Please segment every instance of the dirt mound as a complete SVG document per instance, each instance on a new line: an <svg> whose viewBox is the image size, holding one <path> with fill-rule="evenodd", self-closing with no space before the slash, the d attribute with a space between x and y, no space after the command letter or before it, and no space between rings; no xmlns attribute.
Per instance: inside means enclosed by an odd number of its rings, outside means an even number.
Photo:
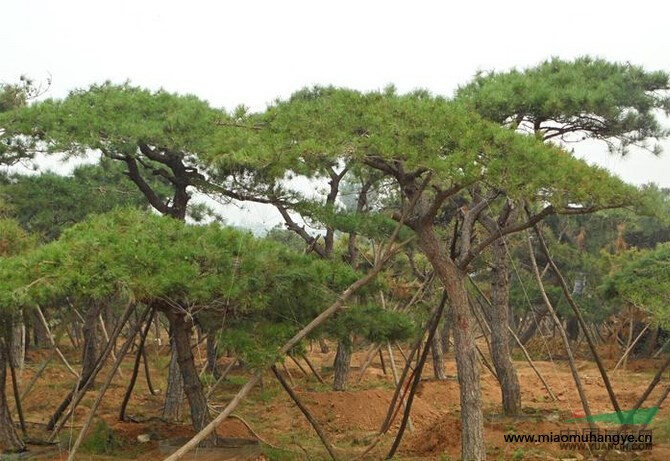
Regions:
<svg viewBox="0 0 670 461"><path fill-rule="evenodd" d="M426 456L444 454L457 458L460 456L460 441L462 429L460 421L460 414L452 413L437 419L432 426L418 431L408 436L401 450L403 454L418 456ZM512 443L505 442L504 436L509 433L526 434L541 434L557 433L569 427L559 423L533 419L533 420L520 421L511 417L500 421L492 422L486 422L484 431L487 449L490 453L495 453L504 459L511 459L514 451L521 447L538 449L534 444ZM547 444L546 449L553 448L551 444Z"/></svg>
<svg viewBox="0 0 670 461"><path fill-rule="evenodd" d="M408 434L403 444L402 451L404 453L420 456L430 454L442 453L457 454L460 452L460 444L461 426L457 415L449 415L437 419L431 427L416 431L412 434Z"/></svg>
<svg viewBox="0 0 670 461"><path fill-rule="evenodd" d="M351 431L377 431L383 422L393 394L392 390L373 389L353 392L300 392L300 396L308 407L327 430L336 432ZM430 424L438 415L434 408L420 398L415 398L412 408L412 419L415 424L424 425Z"/></svg>

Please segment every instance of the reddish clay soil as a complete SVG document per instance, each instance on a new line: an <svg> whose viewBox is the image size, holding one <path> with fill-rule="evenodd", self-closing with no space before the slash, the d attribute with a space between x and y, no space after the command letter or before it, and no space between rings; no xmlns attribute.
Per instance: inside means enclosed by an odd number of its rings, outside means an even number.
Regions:
<svg viewBox="0 0 670 461"><path fill-rule="evenodd" d="M501 417L500 394L496 380L486 368L482 368L482 394L484 401L485 431L489 460L517 459L538 460L592 459L594 453L561 451L558 444L505 443L504 434L525 434L556 433L566 429L581 430L584 424L564 422L580 412L581 406L567 363L559 356L548 357L547 345L537 346L532 350L537 359L536 365L559 399L553 402L536 374L525 361L516 360L522 386L524 414L517 418ZM287 361L298 395L320 423L342 460L355 459L373 441L385 417L393 392L393 379L389 369L384 375L378 358L370 366L360 384L354 384L366 352L354 354L349 391L334 393L311 376L305 377L295 364ZM134 459L157 461L166 458L159 441L189 437L195 434L187 423L188 409L184 404L184 422L169 424L160 420L162 395L150 395L143 374L139 378L127 412L136 422L118 422L118 411L132 367L132 359L128 357L123 367L123 376L115 379L98 412L98 417L106 422L123 445L114 455L93 455L82 451L76 458L81 460ZM229 419L219 427L218 434L223 437L254 439L259 436L267 443L288 451L281 459L329 459L304 417L268 373L264 383L234 412L255 430L255 436L240 419ZM460 449L459 394L453 355L448 355L445 364L447 381L429 379L431 368L429 363L413 404L411 417L413 431L407 431L395 460L432 460L459 459ZM54 358L23 403L31 439L47 439L45 425L50 415L74 384L74 377ZM630 360L625 368L611 374L611 379L622 409L631 408L663 360L659 360ZM633 454L612 453L607 459L637 459L663 461L670 459L670 403L665 402L653 423L654 446L652 450ZM610 413L612 408L595 363L579 359L578 366L593 413ZM86 396L78 408L73 423L61 433L64 448L36 456L32 459L67 459L65 448L75 438L95 398L98 387ZM211 399L213 412L220 411L248 376L244 370L235 368L226 382L215 390ZM164 389L168 349L155 347L149 353L155 387ZM41 364L51 355L50 350L29 351L26 367L21 376L21 389L25 387ZM334 353L322 354L315 347L310 357L327 382L332 378L331 366ZM385 458L398 426L399 415L391 430L364 459L376 460ZM264 448L264 455L234 458L252 460L275 459L276 451ZM200 451L185 459L203 461L223 458ZM670 376L666 376L648 401L653 403L661 391L670 384ZM152 439L146 443L138 443L137 436L148 433ZM613 369L617 356L606 359L607 369ZM400 366L405 362L396 350L395 361ZM67 353L72 362L77 362L77 351ZM46 448L30 445L31 450L38 452ZM230 359L222 358L223 367Z"/></svg>

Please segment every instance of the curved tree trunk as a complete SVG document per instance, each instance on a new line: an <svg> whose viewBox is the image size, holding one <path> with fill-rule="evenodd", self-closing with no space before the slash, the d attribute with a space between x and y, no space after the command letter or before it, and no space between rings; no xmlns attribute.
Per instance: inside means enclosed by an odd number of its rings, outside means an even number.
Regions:
<svg viewBox="0 0 670 461"><path fill-rule="evenodd" d="M432 265L445 288L453 315L454 322L453 329L460 396L462 432L461 439L462 460L486 460L486 451L484 441L484 422L482 408L480 380L479 359L475 341L465 275L448 256L448 251L439 241L433 227L430 223L422 223L415 228L422 250Z"/></svg>
<svg viewBox="0 0 670 461"><path fill-rule="evenodd" d="M338 391L342 391L346 390L348 377L349 373L352 353L352 347L351 340L339 340L334 362L334 375L333 390Z"/></svg>
<svg viewBox="0 0 670 461"><path fill-rule="evenodd" d="M6 355L4 344L0 344L0 452L20 452L25 451L26 447L16 431L12 420L6 394L6 370L9 358Z"/></svg>
<svg viewBox="0 0 670 461"><path fill-rule="evenodd" d="M512 339L508 332L509 318L509 263L505 246L504 240L500 239L492 244L494 264L491 271L492 283L492 307L489 313L489 320L491 328L491 353L493 362L500 385L502 396L503 412L507 415L515 415L521 412L521 394L519 380L511 358L510 346Z"/></svg>

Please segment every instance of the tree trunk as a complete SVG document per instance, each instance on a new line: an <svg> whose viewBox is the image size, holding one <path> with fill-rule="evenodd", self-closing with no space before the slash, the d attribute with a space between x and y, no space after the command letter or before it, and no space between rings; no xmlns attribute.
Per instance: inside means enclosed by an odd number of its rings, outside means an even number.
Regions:
<svg viewBox="0 0 670 461"><path fill-rule="evenodd" d="M578 320L576 316L571 315L566 322L566 326L565 328L568 338L570 342L575 342L579 337L580 329Z"/></svg>
<svg viewBox="0 0 670 461"><path fill-rule="evenodd" d="M432 360L433 366L434 375L437 380L445 380L447 379L446 375L444 371L443 360L443 355L442 342L440 336L440 331L437 327L431 345Z"/></svg>
<svg viewBox="0 0 670 461"><path fill-rule="evenodd" d="M18 317L13 320L12 331L10 338L10 358L12 366L15 370L23 370L25 360L26 344L25 337L26 329L23 320L23 315L21 312Z"/></svg>
<svg viewBox="0 0 670 461"><path fill-rule="evenodd" d="M443 324L442 329L440 333L440 339L443 353L448 353L450 349L450 339L452 335L453 319L453 315L451 309L447 309L447 311L443 317Z"/></svg>
<svg viewBox="0 0 670 461"><path fill-rule="evenodd" d="M184 390L182 375L179 367L175 341L173 330L170 335L171 353L171 358L169 366L165 398L162 415L163 419L170 421L177 421L181 419L181 403L183 398Z"/></svg>
<svg viewBox="0 0 670 461"><path fill-rule="evenodd" d="M334 375L333 390L338 391L342 391L346 390L347 384L347 380L350 368L352 349L352 344L349 338L338 341L338 345L334 362Z"/></svg>
<svg viewBox="0 0 670 461"><path fill-rule="evenodd" d="M651 333L647 337L644 344L644 348L643 357L646 358L651 358L652 354L656 349L658 345L658 341L659 333L662 327L656 327L651 329Z"/></svg>
<svg viewBox="0 0 670 461"><path fill-rule="evenodd" d="M191 323L185 320L185 315L168 311L167 314L173 332L174 342L176 349L179 367L182 376L184 391L190 404L191 422L196 432L201 431L211 420L206 398L201 382L199 378L191 348L191 333L192 327Z"/></svg>
<svg viewBox="0 0 670 461"><path fill-rule="evenodd" d="M98 302L93 302L88 308L85 314L83 328L82 330L84 339L82 358L82 376L89 376L96 365L98 360L98 340L97 327L98 319L102 305Z"/></svg>
<svg viewBox="0 0 670 461"><path fill-rule="evenodd" d="M12 420L6 394L6 370L8 359L6 355L5 347L0 343L0 452L21 452L26 450L25 445L16 431Z"/></svg>
<svg viewBox="0 0 670 461"><path fill-rule="evenodd" d="M511 358L510 346L512 339L508 332L509 318L509 263L504 241L500 239L492 244L494 265L491 271L492 287L492 306L489 313L489 320L491 328L491 353L493 362L501 388L503 411L505 415L515 415L521 412L521 394L519 380Z"/></svg>
<svg viewBox="0 0 670 461"><path fill-rule="evenodd" d="M431 224L426 223L417 226L415 230L424 253L435 270L446 290L454 320L453 330L455 346L455 352L460 393L461 419L462 429L461 440L462 460L485 460L486 456L480 382L479 359L475 343L465 275L448 256L449 252L439 241Z"/></svg>

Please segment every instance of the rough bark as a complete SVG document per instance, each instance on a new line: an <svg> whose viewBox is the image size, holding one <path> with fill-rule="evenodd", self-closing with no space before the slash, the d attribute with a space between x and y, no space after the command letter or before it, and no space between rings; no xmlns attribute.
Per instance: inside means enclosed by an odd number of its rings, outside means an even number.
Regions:
<svg viewBox="0 0 670 461"><path fill-rule="evenodd" d="M26 446L16 431L12 420L6 394L6 382L8 359L6 355L5 349L0 343L0 451L4 453L7 452L21 452L26 450Z"/></svg>
<svg viewBox="0 0 670 461"><path fill-rule="evenodd" d="M442 342L440 336L440 331L438 327L435 332L434 336L431 342L431 346L432 360L434 375L437 380L446 380L447 378L444 370L443 361L444 356L442 346Z"/></svg>
<svg viewBox="0 0 670 461"><path fill-rule="evenodd" d="M206 397L196 367L190 344L192 326L191 322L186 320L185 315L168 311L167 315L172 329L179 367L183 382L184 392L188 400L190 408L191 422L196 432L201 431L211 420Z"/></svg>
<svg viewBox="0 0 670 461"><path fill-rule="evenodd" d="M175 341L173 331L170 336L171 352L171 358L168 371L167 386L162 415L163 419L170 421L177 421L181 419L181 404L184 393L183 379L179 367Z"/></svg>
<svg viewBox="0 0 670 461"><path fill-rule="evenodd" d="M475 343L465 275L448 256L448 250L439 242L431 223L423 223L415 228L422 250L435 270L447 293L448 298L454 321L453 329L460 394L462 432L461 437L462 460L486 460L484 438L480 380L479 360Z"/></svg>
<svg viewBox="0 0 670 461"><path fill-rule="evenodd" d="M12 367L16 370L22 370L24 366L26 347L26 330L22 314L14 320L12 326L12 330L10 344L10 358Z"/></svg>
<svg viewBox="0 0 670 461"><path fill-rule="evenodd" d="M27 432L26 425L21 403L20 392L18 385L17 371L14 367L11 360L9 360L9 367L10 371L13 394L17 413L19 420L21 431L23 437L28 437ZM10 351L6 352L11 356Z"/></svg>
<svg viewBox="0 0 670 461"><path fill-rule="evenodd" d="M504 241L500 239L492 244L493 256L493 266L491 270L492 284L492 306L489 310L489 323L491 327L491 351L492 359L501 388L503 411L506 415L515 415L521 412L521 394L519 380L511 357L510 344L512 340L508 332L509 318L509 263Z"/></svg>
<svg viewBox="0 0 670 461"><path fill-rule="evenodd" d="M334 373L333 390L338 391L342 391L346 390L348 377L349 373L352 353L352 346L350 340L339 340L334 362Z"/></svg>

